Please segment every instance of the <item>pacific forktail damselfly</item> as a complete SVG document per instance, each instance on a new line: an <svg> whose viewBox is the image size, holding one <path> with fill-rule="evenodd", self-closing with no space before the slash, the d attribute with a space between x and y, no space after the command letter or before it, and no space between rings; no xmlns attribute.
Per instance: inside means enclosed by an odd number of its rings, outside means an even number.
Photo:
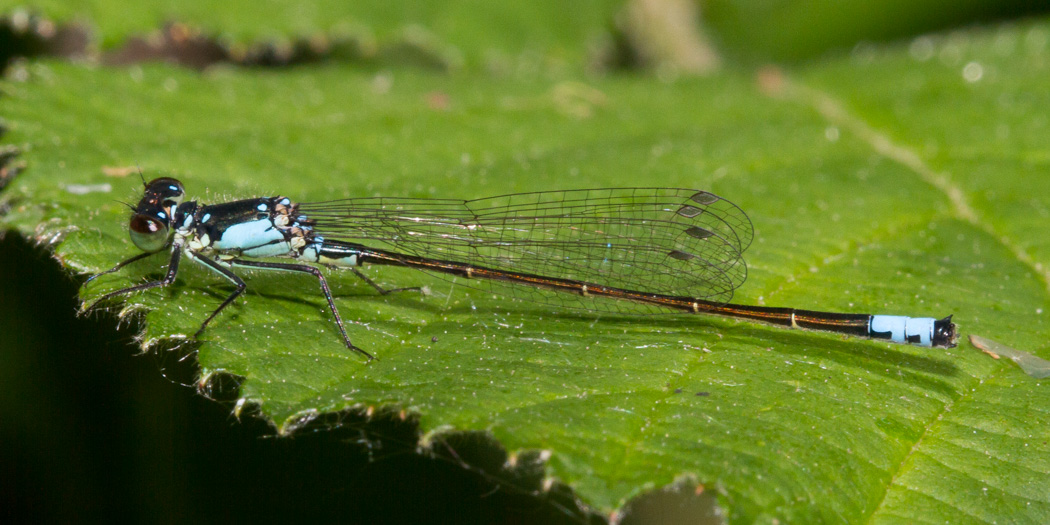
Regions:
<svg viewBox="0 0 1050 525"><path fill-rule="evenodd" d="M753 238L753 228L746 214L733 203L706 191L666 188L629 188L553 191L514 194L471 200L361 198L302 204L281 196L250 199L210 205L184 200L185 192L181 181L165 177L149 181L128 225L132 242L143 252L88 280L107 274L168 248L171 255L165 278L105 293L88 308L110 298L173 283L183 256L231 281L237 288L205 319L195 337L247 288L233 268L307 273L317 278L346 346L372 360L370 353L352 344L320 266L348 268L382 293L389 293L355 268L365 264L394 265L460 277L515 297L586 309L636 313L639 307L658 307L758 321L786 327L819 330L923 346L954 347L958 335L950 315L942 319L813 311L789 308L729 304L733 292L747 277L742 254ZM284 258L295 262L259 261L260 258Z"/></svg>

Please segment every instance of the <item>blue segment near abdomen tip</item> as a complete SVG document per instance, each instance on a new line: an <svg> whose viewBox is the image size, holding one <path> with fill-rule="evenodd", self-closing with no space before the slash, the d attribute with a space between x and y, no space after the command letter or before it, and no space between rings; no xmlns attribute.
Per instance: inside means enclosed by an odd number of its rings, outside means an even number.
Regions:
<svg viewBox="0 0 1050 525"><path fill-rule="evenodd" d="M887 339L899 343L908 343L927 347L932 346L935 318L914 318L903 316L873 315L869 323L869 332L871 337Z"/></svg>

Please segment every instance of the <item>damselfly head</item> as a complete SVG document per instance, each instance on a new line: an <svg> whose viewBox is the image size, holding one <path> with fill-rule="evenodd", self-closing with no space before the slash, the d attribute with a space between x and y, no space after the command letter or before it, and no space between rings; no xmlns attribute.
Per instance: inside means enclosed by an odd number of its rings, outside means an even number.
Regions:
<svg viewBox="0 0 1050 525"><path fill-rule="evenodd" d="M145 184L145 189L143 198L139 204L140 209L145 204L167 208L171 208L176 206L183 201L185 193L182 183L176 179L168 177L161 177L153 180Z"/></svg>
<svg viewBox="0 0 1050 525"><path fill-rule="evenodd" d="M147 252L158 251L167 245L171 224L177 207L183 200L185 193L181 182L174 178L165 177L155 179L145 184L145 191L129 223L129 234L134 244L140 249Z"/></svg>

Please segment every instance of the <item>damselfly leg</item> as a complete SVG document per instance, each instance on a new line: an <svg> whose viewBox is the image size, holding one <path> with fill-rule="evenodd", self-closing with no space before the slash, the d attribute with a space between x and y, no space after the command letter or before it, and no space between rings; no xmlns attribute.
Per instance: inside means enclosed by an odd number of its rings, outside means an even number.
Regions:
<svg viewBox="0 0 1050 525"><path fill-rule="evenodd" d="M153 252L144 252L129 258L119 263L111 269L89 276L83 284L86 284L91 282L98 277L116 272L128 265L153 255Z"/></svg>
<svg viewBox="0 0 1050 525"><path fill-rule="evenodd" d="M347 333L342 319L335 304L330 288L322 272L317 268L308 265L255 261L249 261L241 259L236 259L230 262L233 266L251 269L294 272L312 275L318 279L322 292L326 299L344 342L348 348L365 356L370 360L374 359L373 355L358 347L353 345ZM230 301L236 296L231 296L205 323L205 325ZM243 280L236 294L243 292ZM205 329L202 324L201 330Z"/></svg>
<svg viewBox="0 0 1050 525"><path fill-rule="evenodd" d="M382 295L387 295L393 293L408 291L424 292L424 288L420 286L392 288L385 288L380 285L356 268L351 268L352 272L358 277L369 285Z"/></svg>
<svg viewBox="0 0 1050 525"><path fill-rule="evenodd" d="M92 310L99 304L112 298L154 288L165 287L173 283L176 277L182 252L179 250L173 250L169 263L165 277L162 279L128 287L104 294L81 310L85 312ZM153 255L153 253L141 254L123 261L112 269L94 275L88 278L85 283L89 282L102 275L112 273L129 264L143 258L142 255Z"/></svg>
<svg viewBox="0 0 1050 525"><path fill-rule="evenodd" d="M371 360L375 357L352 343L346 331L345 326L336 306L329 286L321 271L314 266L235 259L228 262L231 266L255 270L283 271L309 274L317 278L320 284L321 290L326 299L337 326L347 348L361 354ZM244 293L247 286L242 278L225 266L214 260L202 257L190 256L191 260L198 262L235 285L235 290L203 321L193 337L198 340L212 320ZM84 311L92 310L102 302L116 297L159 287L165 287L174 283L182 250L177 250L173 252L165 278L125 288L104 294L85 308ZM112 269L92 276L88 281L105 274L114 272L136 260L142 259L141 254L123 262ZM384 290L361 274L369 283L385 294L411 288Z"/></svg>

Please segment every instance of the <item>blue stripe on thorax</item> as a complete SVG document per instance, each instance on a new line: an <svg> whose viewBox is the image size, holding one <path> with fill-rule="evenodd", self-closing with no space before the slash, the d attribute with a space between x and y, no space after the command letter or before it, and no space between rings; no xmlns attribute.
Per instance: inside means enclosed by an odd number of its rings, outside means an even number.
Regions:
<svg viewBox="0 0 1050 525"><path fill-rule="evenodd" d="M288 256L291 249L289 244L286 240L285 234L274 226L271 220L267 218L231 225L221 232L221 237L212 241L211 247L219 251L237 251L246 256L253 257L267 257Z"/></svg>

